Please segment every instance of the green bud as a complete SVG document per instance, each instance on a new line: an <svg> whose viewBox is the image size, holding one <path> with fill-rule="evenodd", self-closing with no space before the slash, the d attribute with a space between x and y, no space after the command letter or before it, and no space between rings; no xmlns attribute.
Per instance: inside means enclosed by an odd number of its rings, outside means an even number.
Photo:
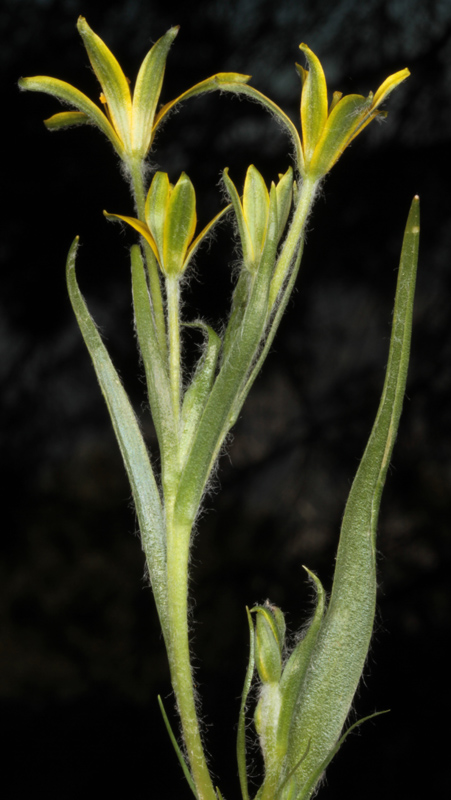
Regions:
<svg viewBox="0 0 451 800"><path fill-rule="evenodd" d="M253 609L257 614L256 623L255 656L257 670L262 683L279 683L282 671L282 655L285 633L285 623L283 615L280 609L267 603L263 606L258 606Z"/></svg>

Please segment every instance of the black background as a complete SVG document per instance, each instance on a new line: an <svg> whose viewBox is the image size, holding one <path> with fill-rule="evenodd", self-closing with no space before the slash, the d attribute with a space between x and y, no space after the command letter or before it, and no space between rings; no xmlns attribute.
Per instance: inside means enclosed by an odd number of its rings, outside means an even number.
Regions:
<svg viewBox="0 0 451 800"><path fill-rule="evenodd" d="M192 557L193 645L211 766L226 799L239 796L234 753L235 729L248 650L245 606L269 598L284 609L293 634L312 610L311 596L301 565L316 571L329 589L342 509L376 410L383 379L402 231L413 194L421 196L422 235L411 366L404 414L382 506L378 540L380 593L376 631L354 714L390 708L392 713L369 723L350 738L328 771L322 798L440 797L445 787L447 733L439 731L450 712L448 643L450 630L451 392L449 303L451 274L450 172L451 116L451 0L297 0L229 2L92 2L8 0L0 13L3 118L0 336L2 489L0 682L2 779L8 799L28 796L33 790L49 798L73 798L99 791L137 798L189 798L157 708L156 695L161 692L172 715L173 703L151 592L147 587L129 489L100 392L69 305L64 280L65 255L75 234L82 236L77 270L80 285L155 449L133 335L127 253L134 234L107 223L100 212L134 213L111 147L96 130L85 128L49 134L41 122L60 108L48 95L20 94L15 83L21 75L47 74L69 81L95 99L99 91L74 24L80 12L111 48L132 79L149 47L172 24L182 25L169 57L162 101L168 100L214 72L235 70L253 75L253 83L298 120L299 83L293 67L302 40L322 59L330 89L366 94L391 73L408 65L412 75L390 99L388 121L368 127L331 171L312 216L300 280L272 352L235 429L199 526ZM226 165L239 186L249 163L255 163L269 183L290 164L290 143L262 108L227 97L209 97L189 103L166 123L150 159L174 179L185 169L197 188L200 225L221 207L220 172ZM201 256L186 292L185 318L202 315L218 327L229 302L237 254L230 242L231 227L225 226Z"/></svg>

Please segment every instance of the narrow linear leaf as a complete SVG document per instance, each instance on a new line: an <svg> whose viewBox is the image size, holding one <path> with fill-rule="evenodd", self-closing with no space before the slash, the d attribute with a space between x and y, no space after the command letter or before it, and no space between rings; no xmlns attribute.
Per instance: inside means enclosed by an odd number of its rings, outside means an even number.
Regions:
<svg viewBox="0 0 451 800"><path fill-rule="evenodd" d="M158 695L158 701L165 725L169 736L186 779L196 800L198 799L196 788L182 752L178 744L175 736L173 732L162 701L160 695Z"/></svg>
<svg viewBox="0 0 451 800"><path fill-rule="evenodd" d="M374 621L376 590L375 535L381 496L401 414L406 382L409 357L419 233L419 199L414 197L406 226L400 263L388 363L382 396L374 425L348 499L342 525L330 603L312 655L301 698L298 704L290 738L288 765L293 765L309 737L313 740L311 750L299 774L303 786L310 785L311 778L318 770L339 737L349 711L366 659Z"/></svg>
<svg viewBox="0 0 451 800"><path fill-rule="evenodd" d="M132 282L133 302L137 335L145 370L147 387L150 406L159 444L163 470L166 468L166 459L175 453L176 447L175 439L176 435L172 407L169 377L166 365L162 357L158 344L143 261L139 246L134 245L131 249Z"/></svg>
<svg viewBox="0 0 451 800"><path fill-rule="evenodd" d="M146 553L153 590L164 634L168 642L167 613L166 555L164 516L160 496L145 444L134 412L127 396L78 287L75 271L75 264L78 241L78 236L72 244L68 255L66 273L70 300L86 345L91 356L98 380L108 408L116 437L119 445L131 486L141 532L143 546Z"/></svg>
<svg viewBox="0 0 451 800"><path fill-rule="evenodd" d="M249 800L249 794L247 777L246 756L246 704L252 681L255 663L255 634L254 627L248 607L246 610L248 620L250 639L250 649L249 660L245 678L240 708L237 736L237 752L238 770L242 796L243 800Z"/></svg>
<svg viewBox="0 0 451 800"><path fill-rule="evenodd" d="M308 800L321 776L341 747L344 742L352 731L367 721L383 714L389 713L389 709L378 712L375 712L357 721L350 726L341 737L337 743L312 776L308 785L303 789L302 793L297 796L296 800ZM294 771L297 769L297 765Z"/></svg>

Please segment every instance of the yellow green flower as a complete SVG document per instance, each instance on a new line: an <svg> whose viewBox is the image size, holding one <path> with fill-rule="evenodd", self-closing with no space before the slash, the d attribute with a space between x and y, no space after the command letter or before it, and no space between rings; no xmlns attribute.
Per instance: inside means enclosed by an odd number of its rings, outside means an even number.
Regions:
<svg viewBox="0 0 451 800"><path fill-rule="evenodd" d="M307 58L309 69L296 65L302 81L301 105L300 110L302 135L301 150L302 156L301 171L317 180L329 171L353 139L376 117L384 114L380 106L394 89L409 76L409 69L404 69L388 77L381 85L375 94L370 93L367 99L361 95L354 94L343 96L341 92L335 92L329 107L326 80L322 66L318 58L304 43L299 46Z"/></svg>
<svg viewBox="0 0 451 800"><path fill-rule="evenodd" d="M108 218L122 220L139 232L149 244L162 272L167 276L182 275L202 241L211 230L212 226L225 214L229 207L225 208L215 216L196 238L194 238L197 221L195 191L191 179L183 172L174 186L170 183L167 173L157 172L154 176L146 199L144 215L145 222L132 217L105 213Z"/></svg>
<svg viewBox="0 0 451 800"><path fill-rule="evenodd" d="M178 26L172 28L156 42L143 61L132 94L129 82L115 57L99 36L92 30L84 18L80 16L77 26L88 54L93 69L101 86L100 107L82 92L64 81L46 76L25 77L18 82L21 89L32 91L41 91L55 96L62 102L74 107L77 111L66 111L57 114L44 121L48 129L54 130L82 124L93 124L106 135L119 155L126 163L135 158L144 159L152 144L157 128L175 105L189 97L210 91L219 90L236 91L237 86L247 82L250 77L233 73L219 73L197 84L169 103L156 113L161 91L166 61L170 47L178 32Z"/></svg>
<svg viewBox="0 0 451 800"><path fill-rule="evenodd" d="M381 85L374 95L370 92L367 98L354 94L343 96L341 92L334 92L329 106L326 80L322 66L318 58L304 43L299 46L306 57L309 69L296 65L302 81L301 105L300 109L301 123L301 135L292 121L275 103L253 87L244 84L234 90L256 100L264 106L282 122L292 138L295 148L297 166L302 176L317 180L327 174L353 139L376 117L385 114L380 107L388 96L410 73L408 69L401 70L389 76Z"/></svg>

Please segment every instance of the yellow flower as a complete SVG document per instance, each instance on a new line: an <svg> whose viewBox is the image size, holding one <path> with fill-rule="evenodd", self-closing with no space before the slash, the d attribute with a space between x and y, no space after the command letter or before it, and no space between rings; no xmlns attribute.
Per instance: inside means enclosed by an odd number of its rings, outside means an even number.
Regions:
<svg viewBox="0 0 451 800"><path fill-rule="evenodd" d="M176 104L188 98L205 92L217 90L236 91L237 87L249 80L249 76L232 73L219 73L199 83L166 105L156 114L163 80L166 61L170 47L178 32L178 26L172 28L156 42L145 58L140 68L133 92L117 60L102 40L93 31L84 18L80 17L77 24L91 63L102 89L100 96L101 108L76 88L61 80L45 76L24 78L19 81L20 88L31 91L41 91L55 96L62 102L75 107L76 111L61 112L44 121L46 126L52 130L83 124L94 124L106 135L121 158L127 163L136 158L144 159L151 146L157 129L163 120Z"/></svg>
<svg viewBox="0 0 451 800"><path fill-rule="evenodd" d="M139 232L149 244L160 267L165 276L179 276L185 270L200 244L216 222L223 216L230 206L219 212L194 240L194 235L197 223L195 190L188 176L183 172L175 185L170 184L167 173L158 172L154 175L145 204L145 223L133 217L104 213L108 218L122 220Z"/></svg>
<svg viewBox="0 0 451 800"><path fill-rule="evenodd" d="M379 108L388 96L410 73L408 69L404 69L388 77L381 85L375 94L371 93L367 98L356 94L347 95L343 97L341 92L335 92L329 107L326 80L322 66L318 58L304 43L299 46L307 58L309 70L304 69L301 65L296 65L302 81L301 107L300 111L301 117L302 139L300 146L301 161L300 168L302 173L318 180L329 171L353 139L376 117L386 114Z"/></svg>

